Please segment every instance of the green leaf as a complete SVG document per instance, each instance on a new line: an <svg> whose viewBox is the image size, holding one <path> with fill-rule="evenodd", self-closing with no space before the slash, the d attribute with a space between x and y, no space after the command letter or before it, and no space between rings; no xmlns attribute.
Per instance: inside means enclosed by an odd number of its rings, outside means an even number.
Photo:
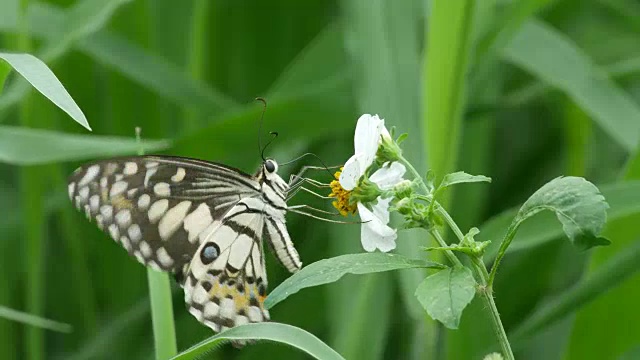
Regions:
<svg viewBox="0 0 640 360"><path fill-rule="evenodd" d="M46 64L37 58L29 54L0 53L0 58L8 63L30 83L35 88L57 106L68 114L77 122L89 130L91 129L84 114L60 82Z"/></svg>
<svg viewBox="0 0 640 360"><path fill-rule="evenodd" d="M444 324L447 328L454 329L458 328L462 312L475 296L476 288L476 283L470 270L465 267L455 267L442 270L426 278L417 288L415 294L419 301L430 316Z"/></svg>
<svg viewBox="0 0 640 360"><path fill-rule="evenodd" d="M544 185L538 190L524 203L513 221L514 227L541 211L548 210L554 211L558 219L562 224L564 232L575 246L584 249L599 245L608 245L611 241L598 236L606 222L606 211L609 206L597 187L583 178L579 177L559 177Z"/></svg>
<svg viewBox="0 0 640 360"><path fill-rule="evenodd" d="M71 325L44 318L34 315L9 308L4 306L0 306L0 318L3 318L15 321L32 326L59 332L68 333L72 331Z"/></svg>
<svg viewBox="0 0 640 360"><path fill-rule="evenodd" d="M265 323L253 323L232 328L199 343L172 358L172 360L186 360L202 358L206 354L225 343L236 340L269 340L289 345L297 348L318 359L324 360L343 359L340 355L312 334L302 329L289 325L272 322Z"/></svg>
<svg viewBox="0 0 640 360"><path fill-rule="evenodd" d="M458 172L450 173L444 176L437 189L436 190L436 195L441 191L451 186L458 184L466 183L483 182L491 182L491 178L481 175L472 175L468 174L463 171Z"/></svg>
<svg viewBox="0 0 640 360"><path fill-rule="evenodd" d="M567 93L601 128L628 151L633 151L640 142L640 108L631 97L614 83L603 69L599 68L592 60L567 37L543 22L531 20L524 24L503 52L504 59L530 72L544 81Z"/></svg>
<svg viewBox="0 0 640 360"><path fill-rule="evenodd" d="M130 154L136 154L139 147L134 137L122 137L89 135L79 135L45 130L6 126L0 126L0 162L18 165L27 165L42 164L61 161L79 160ZM156 151L168 148L171 143L167 140L146 140L141 143L147 151Z"/></svg>
<svg viewBox="0 0 640 360"><path fill-rule="evenodd" d="M422 260L410 259L399 255L383 253L362 253L360 254L349 254L321 260L306 266L288 278L272 291L265 301L265 308L269 309L289 296L296 293L300 290L306 288L325 284L337 281L343 276L349 273L354 274L363 274L402 269L419 268L435 268L439 269L444 268L444 265Z"/></svg>

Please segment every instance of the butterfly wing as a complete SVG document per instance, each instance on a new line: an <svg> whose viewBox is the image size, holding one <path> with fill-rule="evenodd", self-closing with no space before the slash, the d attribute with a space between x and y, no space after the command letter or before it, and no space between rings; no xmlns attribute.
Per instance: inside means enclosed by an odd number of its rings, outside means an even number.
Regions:
<svg viewBox="0 0 640 360"><path fill-rule="evenodd" d="M218 332L230 327L248 323L265 321L269 319L269 314L263 305L266 294L267 281L264 260L264 255L261 238L267 216L265 212L265 203L255 198L246 198L231 208L214 231L210 233L200 246L190 264L184 283L185 301L190 312L201 322Z"/></svg>
<svg viewBox="0 0 640 360"><path fill-rule="evenodd" d="M174 271L180 277L204 238L216 228L225 214L243 198L260 196L260 187L255 179L239 170L213 163L187 158L159 156L138 156L99 161L82 166L70 176L68 184L69 196L79 210L83 210L90 220L95 220L99 228L105 231L142 264L161 270Z"/></svg>

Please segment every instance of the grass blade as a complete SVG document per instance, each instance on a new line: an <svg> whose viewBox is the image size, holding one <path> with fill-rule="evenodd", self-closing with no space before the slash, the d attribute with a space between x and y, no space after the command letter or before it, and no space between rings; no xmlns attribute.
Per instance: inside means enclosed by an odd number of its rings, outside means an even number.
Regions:
<svg viewBox="0 0 640 360"><path fill-rule="evenodd" d="M633 152L640 140L640 107L631 97L611 81L608 75L600 68L568 38L543 22L531 20L524 24L503 52L503 59L530 72L544 81L567 93L602 129L629 152ZM537 51L543 47L546 51Z"/></svg>
<svg viewBox="0 0 640 360"><path fill-rule="evenodd" d="M68 333L72 331L71 325L48 319L38 316L16 310L0 305L0 317L10 320L19 322L31 326L54 331L59 332Z"/></svg>
<svg viewBox="0 0 640 360"><path fill-rule="evenodd" d="M636 242L608 261L583 281L556 299L551 301L532 315L515 329L510 337L516 346L543 329L575 311L587 303L628 278L640 270L637 265L640 261L640 240Z"/></svg>
<svg viewBox="0 0 640 360"><path fill-rule="evenodd" d="M0 52L0 58L7 62L19 73L35 88L43 95L65 112L73 119L81 125L91 131L91 129L84 114L67 91L47 65L39 59L29 54L22 54L4 53Z"/></svg>
<svg viewBox="0 0 640 360"><path fill-rule="evenodd" d="M127 137L123 137L70 134L52 131L8 126L0 126L0 162L19 165L30 165L64 161L91 159L98 157L105 157L137 153L138 146L135 140ZM144 147L149 151L157 151L168 148L171 143L167 140L148 140L143 142Z"/></svg>
<svg viewBox="0 0 640 360"><path fill-rule="evenodd" d="M266 340L275 341L295 347L320 360L345 360L337 353L312 334L302 329L288 325L272 322L265 323L256 323L244 325L232 328L210 338L194 346L172 358L172 360L186 360L203 358L204 355L223 344L233 340Z"/></svg>

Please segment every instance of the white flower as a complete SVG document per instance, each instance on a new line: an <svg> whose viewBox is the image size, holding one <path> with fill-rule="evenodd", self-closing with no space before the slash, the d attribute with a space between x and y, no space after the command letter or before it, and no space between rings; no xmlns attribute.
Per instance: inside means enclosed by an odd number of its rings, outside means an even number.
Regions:
<svg viewBox="0 0 640 360"><path fill-rule="evenodd" d="M389 132L384 125L384 121L376 115L365 114L358 119L354 139L355 153L345 164L339 178L340 185L346 190L350 191L356 188L360 179L374 162L382 137L390 137ZM395 241L397 237L396 230L388 226L389 220L389 204L393 198L386 198L378 197L375 204L369 204L357 203L358 211L363 222L361 232L361 240L364 250L371 252L378 249L383 252L388 252L396 247ZM369 177L370 181L374 183L382 190L389 190L403 179L406 168L400 163L394 162L390 164L386 163Z"/></svg>
<svg viewBox="0 0 640 360"><path fill-rule="evenodd" d="M364 114L358 119L355 132L354 141L354 154L345 164L339 179L340 183L345 190L351 190L356 187L358 181L375 159L377 150L381 140L381 136L390 137L389 133L384 124L384 120L380 119L377 115Z"/></svg>

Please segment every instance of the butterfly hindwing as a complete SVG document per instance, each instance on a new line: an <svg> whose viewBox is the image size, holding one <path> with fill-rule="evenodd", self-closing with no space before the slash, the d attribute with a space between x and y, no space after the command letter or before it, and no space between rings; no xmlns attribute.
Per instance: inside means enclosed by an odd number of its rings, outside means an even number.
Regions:
<svg viewBox="0 0 640 360"><path fill-rule="evenodd" d="M264 204L259 199L247 198L238 203L226 214L217 228L204 240L190 264L184 284L186 305L191 313L200 321L216 331L251 322L259 322L269 320L269 315L263 304L266 294L267 281L261 237L265 223Z"/></svg>

